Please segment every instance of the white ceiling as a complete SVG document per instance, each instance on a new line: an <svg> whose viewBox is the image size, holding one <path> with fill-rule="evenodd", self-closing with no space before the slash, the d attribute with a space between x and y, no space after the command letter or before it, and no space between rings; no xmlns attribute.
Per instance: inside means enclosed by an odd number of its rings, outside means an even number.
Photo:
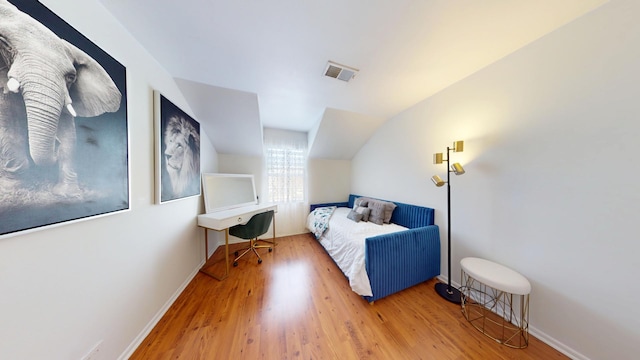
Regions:
<svg viewBox="0 0 640 360"><path fill-rule="evenodd" d="M362 124L359 129L366 138L385 120L597 7L608 0L541 0L531 1L509 0L257 0L99 0L158 61L173 76L220 153L252 153L262 148L242 148L237 144L249 130L251 141L262 134L262 126L315 133L312 151L316 156L350 159L358 149L336 146L337 121ZM358 75L348 83L322 76L328 60L360 69Z"/></svg>

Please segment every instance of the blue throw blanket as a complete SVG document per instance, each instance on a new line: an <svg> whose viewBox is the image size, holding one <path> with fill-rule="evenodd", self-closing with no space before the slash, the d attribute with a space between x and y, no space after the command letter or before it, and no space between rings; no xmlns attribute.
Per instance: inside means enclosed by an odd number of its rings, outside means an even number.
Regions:
<svg viewBox="0 0 640 360"><path fill-rule="evenodd" d="M310 215L311 218L309 222L309 229L314 235L318 240L327 229L328 229L329 225L329 220L336 208L336 206L331 206L329 207L320 207L313 210Z"/></svg>

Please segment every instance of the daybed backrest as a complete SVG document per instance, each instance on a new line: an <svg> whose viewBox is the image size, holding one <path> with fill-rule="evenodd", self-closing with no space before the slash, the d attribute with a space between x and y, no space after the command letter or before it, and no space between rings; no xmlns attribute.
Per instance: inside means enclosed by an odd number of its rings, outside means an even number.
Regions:
<svg viewBox="0 0 640 360"><path fill-rule="evenodd" d="M317 208L324 207L336 206L337 207L349 207L348 204L348 202L334 202L330 203L312 204L310 204L310 212L311 212ZM353 206L350 207L353 208Z"/></svg>
<svg viewBox="0 0 640 360"><path fill-rule="evenodd" d="M416 228L434 224L434 209L426 207L424 207L392 201L390 201L397 205L392 214L391 222L408 228ZM358 195L350 194L348 203L350 208L353 208L355 199L362 196ZM378 200L389 201L391 200L378 199Z"/></svg>

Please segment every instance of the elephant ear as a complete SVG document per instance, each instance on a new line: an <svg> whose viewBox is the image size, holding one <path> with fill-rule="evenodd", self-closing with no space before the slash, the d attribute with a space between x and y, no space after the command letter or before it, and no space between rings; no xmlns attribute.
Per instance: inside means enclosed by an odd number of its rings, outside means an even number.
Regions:
<svg viewBox="0 0 640 360"><path fill-rule="evenodd" d="M109 75L100 64L84 52L66 41L62 40L66 44L68 54L72 60L76 71L76 81L70 86L69 93L73 102L73 106L78 116L85 117L91 117L100 115L106 112L114 112L119 109L122 95Z"/></svg>

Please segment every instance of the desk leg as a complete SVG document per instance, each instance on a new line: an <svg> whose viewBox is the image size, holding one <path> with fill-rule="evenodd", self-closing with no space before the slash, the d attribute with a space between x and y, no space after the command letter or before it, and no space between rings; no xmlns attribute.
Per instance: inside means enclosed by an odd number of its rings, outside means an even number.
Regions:
<svg viewBox="0 0 640 360"><path fill-rule="evenodd" d="M274 249L277 244L276 243L276 227L275 216L274 214L273 221L273 241Z"/></svg>
<svg viewBox="0 0 640 360"><path fill-rule="evenodd" d="M229 274L229 234L228 229L229 228L225 229L225 266L226 270L224 278L226 278Z"/></svg>
<svg viewBox="0 0 640 360"><path fill-rule="evenodd" d="M205 263L199 271L203 273L216 279L220 281L226 279L229 274L229 243L228 236L229 238L228 229L225 229L225 272L223 276L218 276L207 271L205 268L209 259L208 250L208 229L204 227L205 235Z"/></svg>

